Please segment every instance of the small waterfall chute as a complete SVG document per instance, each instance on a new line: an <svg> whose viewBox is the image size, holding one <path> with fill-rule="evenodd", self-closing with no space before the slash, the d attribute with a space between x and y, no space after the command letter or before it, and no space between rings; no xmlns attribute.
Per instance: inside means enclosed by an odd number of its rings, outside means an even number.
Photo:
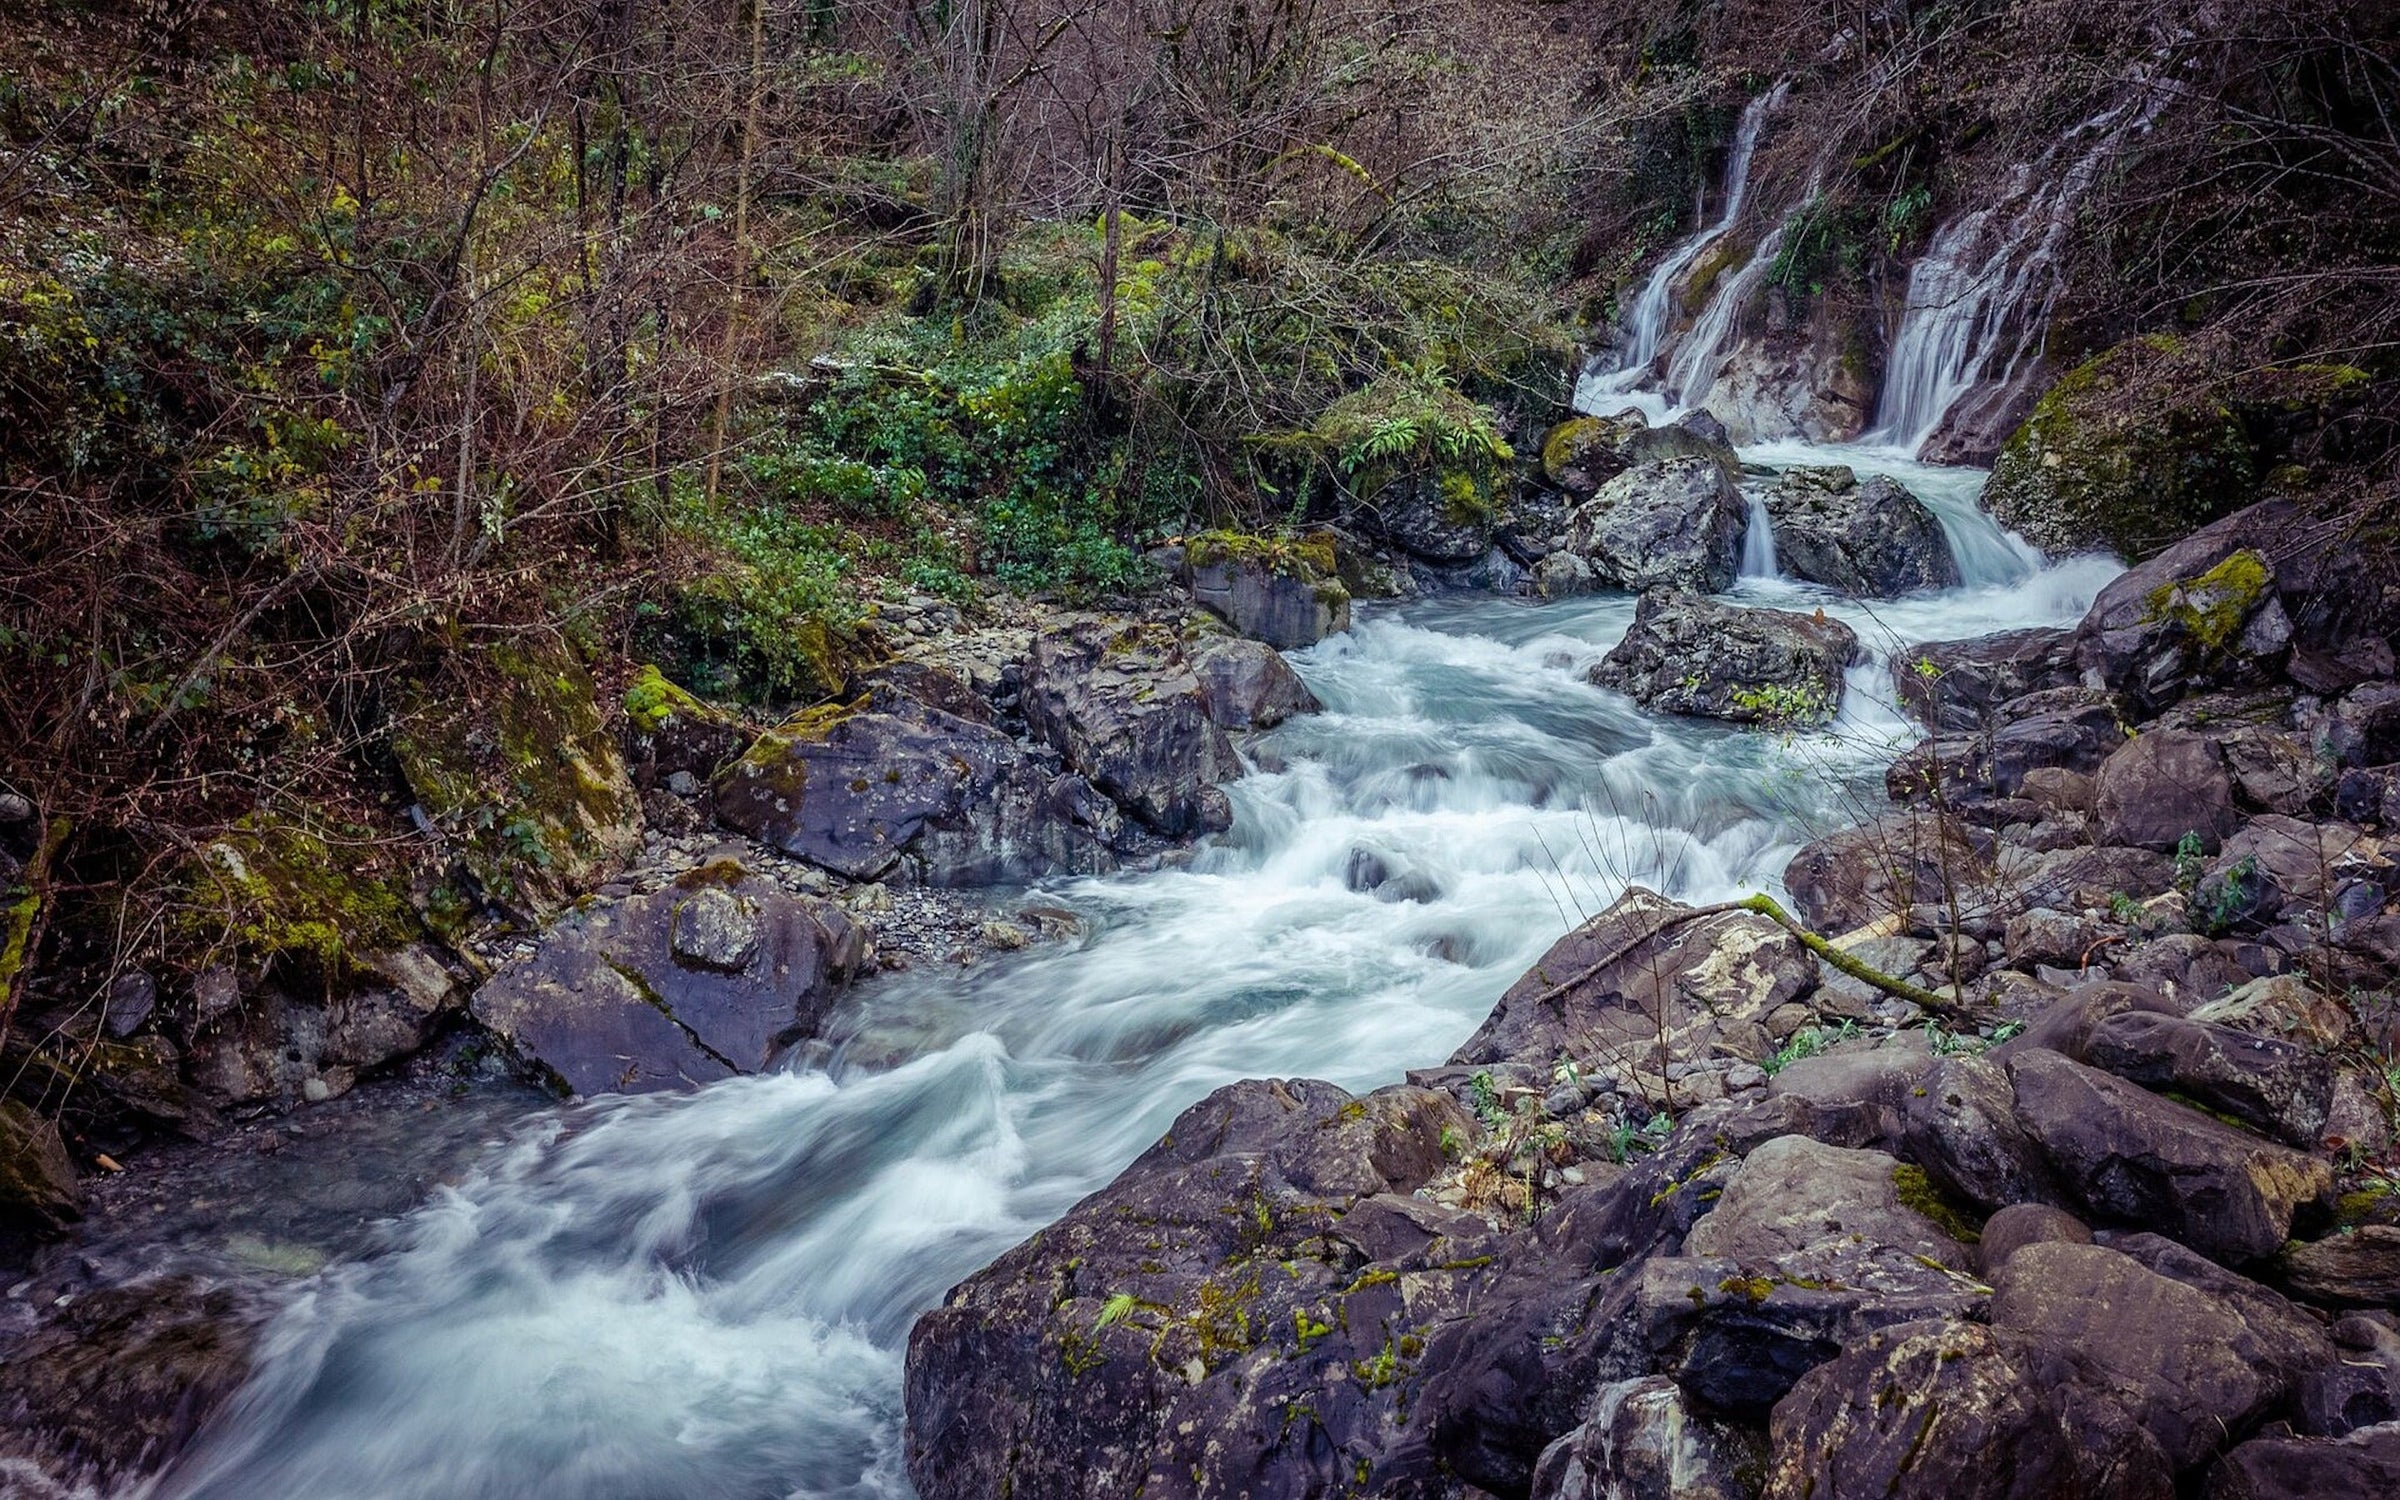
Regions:
<svg viewBox="0 0 2400 1500"><path fill-rule="evenodd" d="M1772 519L1762 490L1753 489L1748 498L1748 516L1738 570L1740 578L1773 579L1780 577L1776 556Z"/></svg>
<svg viewBox="0 0 2400 1500"><path fill-rule="evenodd" d="M1998 201L1971 211L1940 227L1912 269L1904 311L1890 344L1874 425L1865 439L1915 453L1929 443L1972 393L1987 402L2011 391L2031 372L2064 282L2060 260L2077 204L2129 138L2148 129L2171 95L2151 79L2109 108L2079 123L2031 165L2018 167Z"/></svg>

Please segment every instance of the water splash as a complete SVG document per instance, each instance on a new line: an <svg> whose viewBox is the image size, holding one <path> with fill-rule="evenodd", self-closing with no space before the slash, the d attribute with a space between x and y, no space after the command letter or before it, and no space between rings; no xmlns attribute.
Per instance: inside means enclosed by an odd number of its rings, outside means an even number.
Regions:
<svg viewBox="0 0 2400 1500"><path fill-rule="evenodd" d="M1774 579L1780 576L1776 558L1772 519L1766 504L1763 486L1752 489L1748 496L1748 516L1737 576L1755 579Z"/></svg>

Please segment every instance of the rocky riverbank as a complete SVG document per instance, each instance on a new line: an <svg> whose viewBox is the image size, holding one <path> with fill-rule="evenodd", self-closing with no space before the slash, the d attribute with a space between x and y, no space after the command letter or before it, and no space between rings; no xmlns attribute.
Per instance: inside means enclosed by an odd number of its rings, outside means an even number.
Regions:
<svg viewBox="0 0 2400 1500"><path fill-rule="evenodd" d="M2323 530L2272 504L2223 520L2116 581L2075 629L1919 647L1902 658L1929 739L1893 769L1889 815L1805 850L1785 879L1799 913L1688 909L1638 890L1558 943L1446 1065L1361 1097L1306 1079L1239 1083L1191 1109L1120 1178L964 1285L916 1326L909 1353L910 1474L926 1500L988 1495L1849 1496L2387 1495L2400 1472L2400 1184L2394 1183L2396 850L2389 844L2400 727L2387 604Z"/></svg>

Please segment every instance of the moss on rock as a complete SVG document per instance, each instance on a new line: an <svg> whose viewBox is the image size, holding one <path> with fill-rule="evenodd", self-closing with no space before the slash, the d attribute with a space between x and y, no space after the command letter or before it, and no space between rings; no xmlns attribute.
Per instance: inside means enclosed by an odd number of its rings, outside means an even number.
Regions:
<svg viewBox="0 0 2400 1500"><path fill-rule="evenodd" d="M355 976L368 956L406 944L421 935L403 875L370 830L344 825L313 825L299 817L261 811L244 818L201 847L187 865L169 935L178 957L191 962L208 955L265 963L303 959L326 977Z"/></svg>
<svg viewBox="0 0 2400 1500"><path fill-rule="evenodd" d="M2244 547L2196 579L2164 584L2147 597L2146 621L2173 623L2208 653L2222 653L2235 643L2249 618L2274 583L2270 567L2258 553Z"/></svg>
<svg viewBox="0 0 2400 1500"><path fill-rule="evenodd" d="M639 843L639 806L615 739L607 730L589 674L560 650L505 641L486 650L463 682L419 683L403 702L392 746L407 782L428 816L458 846L466 870L487 897L520 914L534 915L554 908L612 873Z"/></svg>

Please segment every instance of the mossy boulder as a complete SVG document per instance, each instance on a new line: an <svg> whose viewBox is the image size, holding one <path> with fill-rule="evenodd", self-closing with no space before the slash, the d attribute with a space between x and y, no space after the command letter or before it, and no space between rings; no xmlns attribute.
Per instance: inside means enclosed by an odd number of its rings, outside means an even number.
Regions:
<svg viewBox="0 0 2400 1500"><path fill-rule="evenodd" d="M643 665L624 692L625 725L624 740L625 759L635 786L646 789L681 771L705 781L747 748L755 734L735 715L702 700L664 676L656 665Z"/></svg>
<svg viewBox="0 0 2400 1500"><path fill-rule="evenodd" d="M204 844L188 862L169 930L174 950L188 963L212 957L255 965L302 965L315 976L337 980L359 975L373 955L408 943L421 934L419 921L409 902L407 878L391 839L354 825L312 820L299 811L263 810L246 816Z"/></svg>
<svg viewBox="0 0 2400 1500"><path fill-rule="evenodd" d="M640 843L638 799L615 738L604 720L590 675L560 649L510 640L492 646L438 678L419 682L402 698L391 745L423 812L452 846L479 896L523 919L536 919L613 874Z"/></svg>
<svg viewBox="0 0 2400 1500"><path fill-rule="evenodd" d="M0 1101L0 1244L12 1235L53 1236L80 1217L80 1193L76 1172L54 1124L18 1101Z"/></svg>
<svg viewBox="0 0 2400 1500"><path fill-rule="evenodd" d="M2146 557L2252 500L2280 451L2351 399L2367 377L2344 366L2310 365L2223 377L2178 340L2153 335L2120 344L2067 373L2045 394L1999 453L1983 500L1997 518L2051 554L2103 549L2131 559Z"/></svg>
<svg viewBox="0 0 2400 1500"><path fill-rule="evenodd" d="M1349 628L1351 595L1339 578L1336 546L1331 532L1316 532L1298 536L1265 536L1218 530L1188 539L1184 549L1184 571L1195 600L1239 632L1279 649L1297 649Z"/></svg>

